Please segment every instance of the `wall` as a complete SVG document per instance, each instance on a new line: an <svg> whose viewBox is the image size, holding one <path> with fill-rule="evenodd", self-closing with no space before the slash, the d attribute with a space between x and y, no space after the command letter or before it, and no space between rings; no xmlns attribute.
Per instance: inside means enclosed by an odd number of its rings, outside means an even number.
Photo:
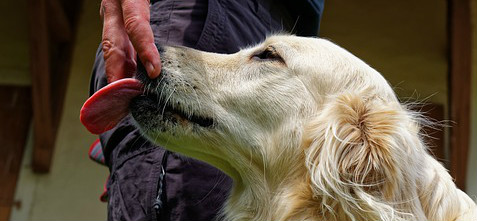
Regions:
<svg viewBox="0 0 477 221"><path fill-rule="evenodd" d="M29 73L28 36L28 26L27 5L26 0L19 0L17 1L0 1L0 15L3 17L0 20L0 30L2 30L0 37L0 61L0 84L29 85L31 81Z"/></svg>
<svg viewBox="0 0 477 221"><path fill-rule="evenodd" d="M401 98L405 100L410 97L421 100L428 98L433 102L447 105L447 68L446 5L446 0L424 0L414 1L410 0L389 2L377 0L359 1L334 0L326 2L321 27L321 36L330 39L359 57L383 74Z"/></svg>
<svg viewBox="0 0 477 221"><path fill-rule="evenodd" d="M96 50L101 38L101 21L99 15L99 7L100 1L84 1L84 8L82 12L73 58L70 77L66 94L65 106L59 129L50 173L41 175L32 173L30 164L31 158L31 141L28 145L24 160L15 197L18 207L12 209L11 219L20 221L33 220L37 221L46 220L106 220L106 204L98 201L109 170L89 160L87 154L89 146L96 137L87 132L79 122L79 111L83 102L87 99L90 74Z"/></svg>

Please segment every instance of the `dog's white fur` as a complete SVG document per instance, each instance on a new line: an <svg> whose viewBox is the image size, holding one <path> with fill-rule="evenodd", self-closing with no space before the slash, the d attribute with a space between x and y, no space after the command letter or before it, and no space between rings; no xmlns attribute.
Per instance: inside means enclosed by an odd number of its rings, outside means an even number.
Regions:
<svg viewBox="0 0 477 221"><path fill-rule="evenodd" d="M326 40L282 35L269 37L264 43L231 55L225 55L202 52L186 48L166 47L162 56L164 75L158 88L146 88L150 93L154 91L175 107L191 115L206 117L214 120L213 127L202 127L175 114L176 122L167 121L164 117L148 116L148 121L157 121L153 125L143 120L137 120L143 131L150 139L170 149L207 162L222 170L234 179L234 187L224 209L225 220L323 220L332 221L361 220L365 221L374 220L464 221L477 220L477 206L468 196L457 188L445 168L431 156L421 138L419 116L400 103L388 83L379 73L345 50ZM272 55L263 55L264 50L272 50Z"/></svg>

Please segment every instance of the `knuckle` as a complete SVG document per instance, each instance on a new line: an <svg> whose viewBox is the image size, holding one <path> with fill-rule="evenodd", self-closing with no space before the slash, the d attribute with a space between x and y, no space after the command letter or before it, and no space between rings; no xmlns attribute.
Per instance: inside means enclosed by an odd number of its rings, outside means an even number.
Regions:
<svg viewBox="0 0 477 221"><path fill-rule="evenodd" d="M104 39L102 42L101 50L102 48L104 58L106 59L110 57L111 57L111 55L115 54L116 51L117 53L117 48L112 41L108 39Z"/></svg>
<svg viewBox="0 0 477 221"><path fill-rule="evenodd" d="M118 65L122 65L128 68L125 69L135 69L136 63L134 59L130 56L127 56L128 52L127 53L127 49L121 47L115 44L110 40L108 39L104 39L106 40L103 40L101 45L101 49L103 53L103 57L106 63L114 66Z"/></svg>
<svg viewBox="0 0 477 221"><path fill-rule="evenodd" d="M127 17L124 21L124 25L127 32L129 34L133 33L138 30L138 29L142 24L146 22L146 19L141 16L137 15Z"/></svg>

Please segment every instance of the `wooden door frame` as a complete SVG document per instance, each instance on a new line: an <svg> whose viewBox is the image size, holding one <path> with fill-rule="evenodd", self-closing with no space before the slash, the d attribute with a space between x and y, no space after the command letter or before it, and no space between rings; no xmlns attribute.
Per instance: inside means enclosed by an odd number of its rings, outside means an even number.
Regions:
<svg viewBox="0 0 477 221"><path fill-rule="evenodd" d="M449 109L449 116L452 122L450 130L450 154L449 158L450 162L450 172L454 179L456 184L460 189L465 190L466 186L467 170L470 142L471 106L472 68L472 30L471 21L472 17L471 0L448 0L448 27L449 59L448 89Z"/></svg>
<svg viewBox="0 0 477 221"><path fill-rule="evenodd" d="M82 4L82 0L28 0L29 30L30 54L30 70L32 78L33 122L33 146L32 167L35 172L40 173L45 173L49 172L51 165L59 122L60 122L68 78L71 64L77 24Z"/></svg>

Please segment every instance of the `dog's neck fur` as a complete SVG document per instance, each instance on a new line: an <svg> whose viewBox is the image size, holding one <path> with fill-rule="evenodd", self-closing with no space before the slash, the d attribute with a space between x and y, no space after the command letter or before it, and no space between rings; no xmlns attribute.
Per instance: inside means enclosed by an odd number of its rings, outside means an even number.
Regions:
<svg viewBox="0 0 477 221"><path fill-rule="evenodd" d="M247 173L241 174L240 180L234 180L235 185L224 208L225 220L231 221L240 220L304 220L308 218L299 216L315 214L318 207L318 202L311 197L313 196L307 172L306 166L290 162L288 165L281 165L279 169L272 166L265 173L262 168L256 170L263 170L256 173ZM291 158L295 162L305 162L303 153ZM281 171L273 173L269 171Z"/></svg>

